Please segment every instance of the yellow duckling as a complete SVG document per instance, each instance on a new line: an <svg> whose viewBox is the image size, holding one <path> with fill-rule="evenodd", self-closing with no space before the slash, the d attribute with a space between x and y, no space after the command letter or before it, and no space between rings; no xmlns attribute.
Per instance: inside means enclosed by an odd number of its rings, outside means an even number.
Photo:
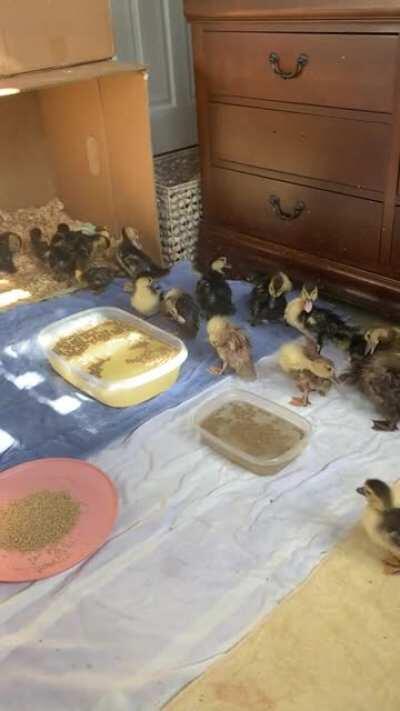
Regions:
<svg viewBox="0 0 400 711"><path fill-rule="evenodd" d="M162 299L162 294L155 289L153 285L154 281L152 275L142 275L137 278L134 284L131 299L131 305L138 313L146 317L153 316L159 312Z"/></svg>
<svg viewBox="0 0 400 711"><path fill-rule="evenodd" d="M252 380L256 378L255 370L251 354L251 346L250 341L246 334L238 327L232 324L226 317L220 316L214 316L208 321L207 326L208 337L210 344L216 351L222 362L221 367L216 367L209 369L214 375L221 375L229 367L236 372L238 376L244 379Z"/></svg>
<svg viewBox="0 0 400 711"><path fill-rule="evenodd" d="M394 498L392 490L385 482L375 479L368 479L362 487L358 488L357 492L366 498L367 506L362 518L362 524L367 534L372 542L387 552L389 556L384 562L384 566L386 574L400 574L400 508L394 507Z"/></svg>
<svg viewBox="0 0 400 711"><path fill-rule="evenodd" d="M303 322L300 317L303 313L310 314L313 309L314 303L318 298L318 287L313 285L304 284L299 297L297 297L289 302L286 307L284 314L284 319L286 323L307 336L308 332Z"/></svg>
<svg viewBox="0 0 400 711"><path fill-rule="evenodd" d="M308 340L306 343L292 342L288 343L281 347L278 357L279 365L284 372L294 378L298 388L302 393L302 397L293 397L291 401L292 405L305 407L311 404L309 397L310 392L317 392L322 395L326 395L332 384L336 379L334 365L330 360L320 355L313 341Z"/></svg>

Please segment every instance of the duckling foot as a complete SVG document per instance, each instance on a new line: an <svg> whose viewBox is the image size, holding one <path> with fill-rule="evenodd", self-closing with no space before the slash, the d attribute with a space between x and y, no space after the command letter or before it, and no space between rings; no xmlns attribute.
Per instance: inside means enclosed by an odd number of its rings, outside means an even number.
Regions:
<svg viewBox="0 0 400 711"><path fill-rule="evenodd" d="M391 558L386 559L383 561L384 565L384 571L385 575L400 575L400 560L393 557L389 557Z"/></svg>
<svg viewBox="0 0 400 711"><path fill-rule="evenodd" d="M310 405L311 405L311 403L308 397L308 395L305 395L301 397L293 397L290 402L291 406L302 407L306 407Z"/></svg>
<svg viewBox="0 0 400 711"><path fill-rule="evenodd" d="M217 366L211 367L208 369L210 373L216 376L219 376L223 374L226 368L226 366L224 363L223 365L219 367Z"/></svg>
<svg viewBox="0 0 400 711"><path fill-rule="evenodd" d="M376 431L381 431L392 432L397 430L397 423L391 421L385 420L382 421L374 420L372 429Z"/></svg>

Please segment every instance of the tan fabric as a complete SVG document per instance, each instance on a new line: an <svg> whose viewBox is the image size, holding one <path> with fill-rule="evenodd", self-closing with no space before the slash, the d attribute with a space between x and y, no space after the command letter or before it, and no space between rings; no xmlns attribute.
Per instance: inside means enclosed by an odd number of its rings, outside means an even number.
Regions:
<svg viewBox="0 0 400 711"><path fill-rule="evenodd" d="M225 658L166 707L170 711L400 711L400 577L383 575L380 553L369 542L361 529L356 529L346 541L337 547L306 583L274 610L260 626Z"/></svg>

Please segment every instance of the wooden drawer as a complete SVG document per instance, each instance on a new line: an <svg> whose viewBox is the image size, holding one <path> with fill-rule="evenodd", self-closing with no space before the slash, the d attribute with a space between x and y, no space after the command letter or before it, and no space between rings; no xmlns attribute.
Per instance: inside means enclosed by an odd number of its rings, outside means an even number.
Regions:
<svg viewBox="0 0 400 711"><path fill-rule="evenodd" d="M395 35L359 35L241 32L220 32L210 31L205 33L205 51L209 94L262 99L383 112L392 112L397 39ZM274 67L269 60L273 53L279 56L279 67L284 71L301 69L298 59L305 55L308 61L299 75L286 81L274 71Z"/></svg>
<svg viewBox="0 0 400 711"><path fill-rule="evenodd" d="M383 208L380 203L342 195L229 170L212 168L208 193L208 221L230 227L235 231L247 233L266 240L344 263L372 268L378 263L382 215ZM275 197L274 206L270 200Z"/></svg>
<svg viewBox="0 0 400 711"><path fill-rule="evenodd" d="M298 176L303 176L360 188L384 191L390 142L390 125L383 123L319 116L301 113L270 110L216 103L210 105L211 140L213 161L222 160Z"/></svg>
<svg viewBox="0 0 400 711"><path fill-rule="evenodd" d="M395 220L392 241L391 266L392 270L398 277L400 274L400 206L397 206L395 213Z"/></svg>

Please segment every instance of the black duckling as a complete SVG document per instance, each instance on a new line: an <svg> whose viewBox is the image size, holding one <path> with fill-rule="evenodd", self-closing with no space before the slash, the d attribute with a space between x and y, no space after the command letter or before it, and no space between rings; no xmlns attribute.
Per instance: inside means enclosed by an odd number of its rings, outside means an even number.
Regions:
<svg viewBox="0 0 400 711"><path fill-rule="evenodd" d="M225 271L231 268L226 257L219 257L211 262L208 270L199 280L196 287L196 295L201 311L208 320L213 316L220 315L229 315L235 313L235 308L232 301L232 291L225 277Z"/></svg>
<svg viewBox="0 0 400 711"><path fill-rule="evenodd" d="M112 283L116 276L116 270L112 265L105 263L94 263L90 263L84 270L76 269L75 274L75 278L94 292L100 292L104 290Z"/></svg>
<svg viewBox="0 0 400 711"><path fill-rule="evenodd" d="M22 239L18 234L11 232L5 232L0 235L0 271L2 271L11 274L17 271L14 261L14 255L20 251L22 247Z"/></svg>
<svg viewBox="0 0 400 711"><path fill-rule="evenodd" d="M363 486L358 488L357 492L366 498L367 506L362 518L364 529L372 542L387 552L391 556L384 560L384 569L387 574L400 574L400 508L395 507L392 489L385 482L375 479L368 479Z"/></svg>
<svg viewBox="0 0 400 711"><path fill-rule="evenodd" d="M178 324L185 335L190 338L194 338L198 332L200 324L200 311L198 306L192 296L177 288L173 288L166 292L162 304L162 309L167 316L172 319Z"/></svg>
<svg viewBox="0 0 400 711"><path fill-rule="evenodd" d="M396 431L400 417L400 351L397 331L393 329L372 329L365 334L366 356L363 358L358 355L352 358L350 370L343 374L341 380L357 386L364 395L374 404L378 411L382 413L384 420L373 420L373 429L379 431Z"/></svg>
<svg viewBox="0 0 400 711"><path fill-rule="evenodd" d="M256 374L251 352L251 344L249 338L243 330L233 324L225 317L217 315L211 318L207 324L207 332L210 345L215 349L221 361L221 367L210 367L210 372L215 375L222 375L227 368L231 368L241 378L247 380L255 380Z"/></svg>
<svg viewBox="0 0 400 711"><path fill-rule="evenodd" d="M354 334L356 330L348 324L339 316L329 309L314 306L311 313L303 312L300 316L300 320L308 333L316 339L318 350L321 351L324 345L325 340L329 340L333 342L337 345L345 349L349 349Z"/></svg>
<svg viewBox="0 0 400 711"><path fill-rule="evenodd" d="M348 348L350 344L351 338L355 331L353 327L348 325L342 318L329 309L316 306L315 304L319 295L318 287L312 283L303 285L301 296L289 303L285 313L285 318L288 323L304 334L315 339L319 351L321 351L326 339L333 341L338 345L344 348ZM301 308L303 303L305 308Z"/></svg>
<svg viewBox="0 0 400 711"><path fill-rule="evenodd" d="M169 274L170 269L164 269L155 264L151 258L144 253L138 232L134 229L130 227L124 227L122 230L122 238L118 246L116 256L118 263L122 270L130 279L135 280L141 274L145 272L150 273L156 278Z"/></svg>
<svg viewBox="0 0 400 711"><path fill-rule="evenodd" d="M32 250L35 256L41 261L47 263L49 258L50 250L50 246L47 240L44 238L42 230L39 228L32 228L30 231L30 239Z"/></svg>
<svg viewBox="0 0 400 711"><path fill-rule="evenodd" d="M251 325L255 326L263 321L280 321L284 316L285 310L287 306L286 294L290 292L293 288L292 283L287 275L283 272L279 272L270 278L264 275L255 275L251 280L255 285L250 297L250 303Z"/></svg>

